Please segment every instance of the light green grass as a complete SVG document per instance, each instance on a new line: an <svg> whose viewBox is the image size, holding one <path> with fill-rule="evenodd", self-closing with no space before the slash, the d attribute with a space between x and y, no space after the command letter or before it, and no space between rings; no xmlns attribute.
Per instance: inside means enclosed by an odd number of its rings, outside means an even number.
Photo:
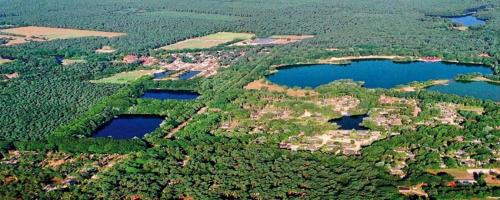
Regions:
<svg viewBox="0 0 500 200"><path fill-rule="evenodd" d="M119 84L124 84L131 83L131 82L140 78L147 75L151 75L158 70L134 70L136 71L123 72L115 74L114 75L110 77L104 78L97 80L93 80L89 82L96 83L100 83Z"/></svg>
<svg viewBox="0 0 500 200"><path fill-rule="evenodd" d="M186 40L160 48L161 49L170 50L193 49L201 49L214 47L234 40L243 40L250 39L256 35L249 33L240 33L224 32L220 32L201 37L194 38Z"/></svg>
<svg viewBox="0 0 500 200"><path fill-rule="evenodd" d="M10 63L8 62L12 62L12 60L6 59L4 59L0 57L0 65Z"/></svg>

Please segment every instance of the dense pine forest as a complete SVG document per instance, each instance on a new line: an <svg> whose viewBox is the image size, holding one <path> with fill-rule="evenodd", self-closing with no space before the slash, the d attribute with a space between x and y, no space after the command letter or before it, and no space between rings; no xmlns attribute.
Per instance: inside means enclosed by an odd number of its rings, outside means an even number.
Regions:
<svg viewBox="0 0 500 200"><path fill-rule="evenodd" d="M247 0L153 0L149 1L119 0L64 0L0 0L0 30L5 27L40 26L127 33L116 38L88 37L33 42L4 47L10 40L0 37L0 57L10 61L0 64L0 199L397 199L420 198L398 194L398 187L426 183L424 189L429 199L460 199L500 197L500 185L488 186L480 175L478 184L450 187L453 177L445 173L430 174L428 169L436 169L443 165L453 168L468 168L458 158L451 156L461 152L478 162L477 168L499 168L500 107L498 102L424 90L405 92L389 89L369 89L350 82L305 89L318 93L320 98L350 96L361 99L360 114L366 114L372 107L381 106L376 100L382 95L417 101L423 108L421 118L438 116L434 106L443 102L483 109L480 113L464 110L458 111L465 121L458 126L418 124L390 129L399 132L362 148L360 155L345 155L319 151L295 151L279 148L282 141L301 132L314 132L322 128L279 120L266 120L267 129L241 123L237 128L227 130L222 128L234 121L248 118L252 115L246 106L257 105L263 109L269 99L284 99L290 102L305 100L282 93L246 90L247 85L272 73L276 66L311 63L332 57L382 55L394 55L412 57L437 57L445 61L486 66L492 69L492 74L483 76L493 82L499 80L500 42L500 2L493 0L395 1L385 0L354 1L302 0L251 1ZM222 61L223 65L214 76L188 79L156 81L152 76L144 76L126 84L96 83L92 81L131 71L160 69L137 62L122 62L126 55L151 56L172 64L176 54L199 54L215 55L230 52ZM241 47L224 44L208 49L158 50L162 46L218 32L236 32L253 33L262 38L274 35L311 35L315 37L287 45ZM142 138L122 140L92 137L94 131L117 116L126 115L156 115L165 118L159 128ZM187 90L199 93L199 98L189 101L145 99L140 96L152 89ZM397 148L407 149L416 157L406 161L404 177L391 176L386 169L399 156L394 153ZM482 26L471 26L465 31L456 30L453 23L444 17L472 13L487 22ZM68 65L60 63L60 58L86 61ZM116 51L109 53L96 53L103 46L112 46ZM456 77L469 80L477 73ZM283 103L295 110L301 105ZM195 60L181 57L187 64ZM15 78L2 78L15 73ZM175 136L166 136L176 129Z"/></svg>

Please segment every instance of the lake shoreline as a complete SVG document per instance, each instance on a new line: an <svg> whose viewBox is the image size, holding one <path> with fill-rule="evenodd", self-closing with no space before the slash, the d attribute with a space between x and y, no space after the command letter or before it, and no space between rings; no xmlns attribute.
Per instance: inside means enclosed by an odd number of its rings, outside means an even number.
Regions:
<svg viewBox="0 0 500 200"><path fill-rule="evenodd" d="M336 57L332 57L325 59L317 59L313 62L300 62L289 64L283 64L275 65L271 66L270 70L271 74L276 72L276 70L287 67L293 67L297 65L311 65L332 64L336 64L341 65L350 64L351 61L376 60L390 60L394 62L402 62L400 63L409 62L437 62L435 61L427 61L425 56L419 57L410 56L390 55L369 55L365 56L352 56ZM448 60L441 58L438 62L442 62L448 64L473 65L483 65L489 67L493 70L495 69L495 65L492 65L480 62L461 62L457 60Z"/></svg>

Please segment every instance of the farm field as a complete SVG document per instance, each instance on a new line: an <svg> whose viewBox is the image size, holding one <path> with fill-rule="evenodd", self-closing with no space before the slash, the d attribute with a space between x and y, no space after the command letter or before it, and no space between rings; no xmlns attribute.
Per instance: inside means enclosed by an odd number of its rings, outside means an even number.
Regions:
<svg viewBox="0 0 500 200"><path fill-rule="evenodd" d="M161 72L161 70L136 70L134 71L130 71L118 73L108 77L97 80L91 80L90 82L95 83L99 83L118 84L125 84L130 83L144 76L153 76L151 75L157 72Z"/></svg>
<svg viewBox="0 0 500 200"><path fill-rule="evenodd" d="M200 49L209 48L213 47L236 40L243 40L248 39L254 37L254 34L248 33L240 33L224 32L216 33L201 37L193 38L178 42L174 44L169 45L159 48L165 50L172 50L193 49Z"/></svg>
<svg viewBox="0 0 500 200"><path fill-rule="evenodd" d="M299 42L305 39L315 38L314 37L314 35L274 35L267 38L261 38L249 39L229 45L232 46L247 46L266 45L283 45L291 43Z"/></svg>
<svg viewBox="0 0 500 200"><path fill-rule="evenodd" d="M20 27L4 29L0 29L0 33L9 34L14 35L13 41L5 45L12 45L19 44L27 42L31 40L36 41L48 41L58 39L66 39L86 37L105 37L109 38L127 35L124 33L108 32L85 30L61 28L42 27L36 26L27 26L25 27ZM1 36L7 38L12 36Z"/></svg>

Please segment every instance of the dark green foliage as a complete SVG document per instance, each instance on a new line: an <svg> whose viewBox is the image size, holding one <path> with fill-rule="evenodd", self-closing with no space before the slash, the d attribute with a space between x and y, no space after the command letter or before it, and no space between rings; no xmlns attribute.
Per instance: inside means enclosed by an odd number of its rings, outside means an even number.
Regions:
<svg viewBox="0 0 500 200"><path fill-rule="evenodd" d="M377 55L436 56L452 61L487 64L499 72L498 63L500 57L498 38L499 22L498 1L490 0L399 1L285 0L270 1L170 0L132 1L103 0L63 1L48 0L0 1L0 24L33 25L125 32L127 36L110 39L102 38L86 38L29 43L14 47L0 47L0 56L13 57L15 62L0 66L0 74L18 72L22 77L0 83L0 152L5 158L9 149L23 151L23 161L11 164L2 161L0 165L0 196L9 199L125 199L136 193L146 199L173 199L186 196L203 199L402 199L395 186L429 183L424 189L435 199L449 199L500 196L498 187L486 187L483 183L473 186L450 188L444 185L452 177L429 175L424 169L440 166L440 153L461 149L471 153L473 159L487 163L495 163L490 149L498 149L499 103L431 92L402 93L391 90L367 91L359 87L323 86L317 89L322 93L335 95L348 94L365 99L362 109L371 108L380 94L417 99L424 103L448 102L484 107L486 114L460 112L467 119L462 128L443 125L435 127L419 126L415 130L402 129L400 135L378 141L365 148L361 156L344 156L315 152L294 152L279 149L277 145L287 133L275 134L270 141L256 142L263 133L254 135L221 136L212 132L229 114L242 115L237 103L240 98L262 98L257 95L244 95L243 87L251 81L265 77L270 66L313 62L317 59L335 56ZM166 52L151 49L186 39L220 31L252 32L260 36L279 34L314 34L315 38L294 44L272 47L215 47L211 51L245 51L246 55L237 60L227 58L221 62L232 66L221 69L216 76L204 79L168 81L154 81L147 77L128 85L93 84L89 82L119 72L145 68L137 64L126 65L112 62L130 54L158 56ZM96 128L119 114L156 114L166 117L163 125L144 139L118 140L89 137ZM111 153L125 154L129 158L98 174L100 178L92 179L79 170L96 170L81 163L65 167L61 170L41 166L44 153L52 151L65 152L73 156L89 153L103 155ZM408 163L408 176L402 180L388 175L387 170L379 165L394 147L410 147L416 154L415 160ZM202 96L197 100L182 102L138 99L144 91L155 88L198 91ZM488 20L487 25L464 32L451 29L452 22L434 15L458 15L486 4L476 15ZM66 168L75 170L86 180L66 188L47 192L43 186L65 175ZM65 66L56 63L54 56L85 59L88 63ZM191 121L170 139L163 138L171 129L192 117ZM482 144L463 144L454 142L455 136L463 136L467 139L481 138ZM112 54L95 54L93 50L109 44L119 50ZM454 158L445 158L444 162L449 166L459 165ZM211 109L206 114L194 114L203 106ZM4 180L14 175L19 181L8 183ZM167 55L163 60L173 63L173 57ZM479 53L488 53L491 57L480 57ZM498 74L487 77L498 81ZM327 48L340 48L329 52ZM185 62L193 61L182 57Z"/></svg>

